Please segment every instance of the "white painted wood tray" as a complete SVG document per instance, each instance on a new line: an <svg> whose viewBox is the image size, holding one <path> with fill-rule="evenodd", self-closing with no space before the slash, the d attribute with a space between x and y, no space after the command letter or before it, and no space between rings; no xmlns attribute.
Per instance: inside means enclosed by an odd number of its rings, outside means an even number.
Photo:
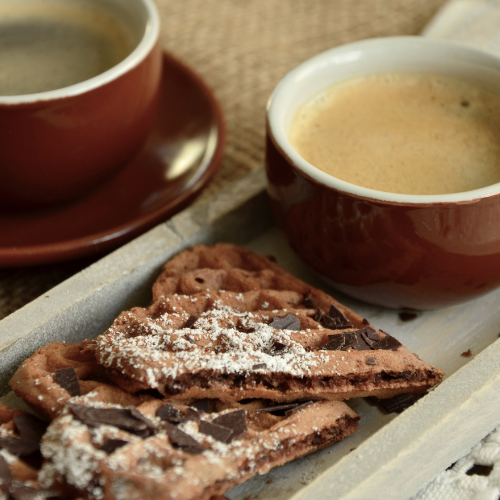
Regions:
<svg viewBox="0 0 500 500"><path fill-rule="evenodd" d="M150 299L150 287L163 263L178 252L194 244L227 241L243 244L255 251L276 256L280 264L311 284L323 288L378 327L394 335L423 359L443 369L448 376L441 385L400 415L386 415L363 400L351 400L349 404L362 416L359 431L341 443L252 479L227 494L232 500L257 499L261 500L308 499L407 500L442 470L462 456L476 443L500 423L500 343L497 339L500 329L500 290L462 306L439 311L422 313L414 321L402 322L396 312L361 303L330 290L299 262L289 248L283 236L273 225L266 198L264 172L258 171L235 183L208 202L188 209L96 263L0 322L0 394L8 394L7 382L14 369L37 348L55 340L77 341L97 335L105 330L121 310L137 305L146 305ZM11 394L3 398L4 402L17 403ZM469 359L460 355L469 349L474 353Z"/></svg>

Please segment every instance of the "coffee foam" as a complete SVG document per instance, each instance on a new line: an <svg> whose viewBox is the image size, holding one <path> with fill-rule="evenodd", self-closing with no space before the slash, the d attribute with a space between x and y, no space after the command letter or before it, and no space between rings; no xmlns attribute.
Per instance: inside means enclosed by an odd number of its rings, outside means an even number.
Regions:
<svg viewBox="0 0 500 500"><path fill-rule="evenodd" d="M429 74L396 73L371 75L343 82L323 91L300 108L292 122L289 134L289 140L298 153L312 165L337 178L361 186L387 192L410 194L442 194L468 191L500 182L500 97L468 83L439 75Z"/></svg>
<svg viewBox="0 0 500 500"><path fill-rule="evenodd" d="M119 63L129 55L137 44L137 36L130 31L125 24L115 19L103 9L75 2L69 4L60 0L49 1L30 0L21 2L0 2L0 95L19 95L43 92L66 87L87 80L104 72Z"/></svg>

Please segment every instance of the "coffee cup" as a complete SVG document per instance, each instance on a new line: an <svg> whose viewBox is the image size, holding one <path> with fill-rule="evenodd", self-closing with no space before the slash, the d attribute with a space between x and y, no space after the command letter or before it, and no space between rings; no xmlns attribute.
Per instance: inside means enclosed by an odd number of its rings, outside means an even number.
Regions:
<svg viewBox="0 0 500 500"><path fill-rule="evenodd" d="M153 0L0 0L0 155L0 205L29 207L62 203L82 195L121 168L140 149L152 127L158 103L162 64L159 40L159 17Z"/></svg>
<svg viewBox="0 0 500 500"><path fill-rule="evenodd" d="M350 79L385 73L437 74L459 80L496 94L500 93L500 58L467 45L418 37L391 37L362 41L332 49L316 56L294 69L278 84L269 101L267 113L266 168L271 206L278 225L283 228L292 247L307 264L330 284L342 292L370 303L398 309L434 309L459 303L481 295L500 286L500 182L467 191L442 194L410 194L384 191L361 186L330 175L307 161L294 149L289 138L290 126L298 110L320 92Z"/></svg>

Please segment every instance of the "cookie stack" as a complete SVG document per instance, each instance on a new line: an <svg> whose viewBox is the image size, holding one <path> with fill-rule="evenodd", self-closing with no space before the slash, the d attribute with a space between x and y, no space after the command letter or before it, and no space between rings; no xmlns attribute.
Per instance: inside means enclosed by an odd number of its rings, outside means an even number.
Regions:
<svg viewBox="0 0 500 500"><path fill-rule="evenodd" d="M120 315L105 334L81 344L54 343L39 350L19 368L10 383L15 392L51 423L40 442L43 462L31 487L47 497L117 500L149 499L208 500L254 475L341 440L356 430L359 417L342 401L354 397L374 396L386 399L402 393L421 393L441 381L443 373L412 354L400 343L327 295L290 275L271 260L234 245L222 244L187 249L167 263L153 287L153 303L147 308L135 308ZM7 488L27 483L16 476L6 460L11 478ZM0 440L0 457L10 455Z"/></svg>

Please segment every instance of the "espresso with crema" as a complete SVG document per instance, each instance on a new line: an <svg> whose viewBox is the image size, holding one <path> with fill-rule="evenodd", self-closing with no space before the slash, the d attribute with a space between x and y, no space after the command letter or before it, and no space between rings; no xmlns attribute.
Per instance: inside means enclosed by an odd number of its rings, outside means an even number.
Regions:
<svg viewBox="0 0 500 500"><path fill-rule="evenodd" d="M97 7L91 3L62 0L14 0L0 3L0 96L23 95L55 90L85 81L106 71L119 63L131 53L137 44L136 37L120 22L103 9Z"/></svg>
<svg viewBox="0 0 500 500"><path fill-rule="evenodd" d="M292 121L289 132L290 143L305 160L326 173L353 184L386 192L423 195L456 193L476 189L500 182L500 96L463 81L434 74L391 73L370 75L342 82L323 91L301 107Z"/></svg>

